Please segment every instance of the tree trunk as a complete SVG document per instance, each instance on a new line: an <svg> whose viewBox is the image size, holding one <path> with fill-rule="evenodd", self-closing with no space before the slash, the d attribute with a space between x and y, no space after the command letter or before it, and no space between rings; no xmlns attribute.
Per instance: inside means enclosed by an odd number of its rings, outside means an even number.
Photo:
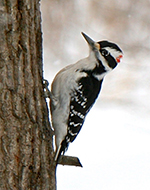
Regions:
<svg viewBox="0 0 150 190"><path fill-rule="evenodd" d="M55 166L52 161L53 159L52 133L48 118L48 112L46 103L43 97L43 90L42 81L43 77L42 68L42 45L41 20L39 0L1 0L0 3L0 190L31 190L35 189L42 190L55 190Z"/></svg>

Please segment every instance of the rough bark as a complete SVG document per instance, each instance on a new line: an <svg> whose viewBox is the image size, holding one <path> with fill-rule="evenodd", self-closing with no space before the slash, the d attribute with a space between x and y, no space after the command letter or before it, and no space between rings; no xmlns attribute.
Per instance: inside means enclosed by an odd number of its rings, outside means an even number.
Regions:
<svg viewBox="0 0 150 190"><path fill-rule="evenodd" d="M42 65L42 45L41 22L41 17L39 7L39 0L1 0L0 3L0 189L3 190L31 190L35 189L42 190L55 190L55 166L52 161L53 157L52 136L52 132L49 124L47 106L43 95L42 78L43 80Z"/></svg>

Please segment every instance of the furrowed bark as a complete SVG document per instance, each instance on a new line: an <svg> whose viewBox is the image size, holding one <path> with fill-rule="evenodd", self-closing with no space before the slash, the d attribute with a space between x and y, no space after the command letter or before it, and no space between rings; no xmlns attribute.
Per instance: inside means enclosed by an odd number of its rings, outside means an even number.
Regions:
<svg viewBox="0 0 150 190"><path fill-rule="evenodd" d="M3 190L14 189L12 190L24 189L55 190L55 164L53 164L52 132L50 126L48 118L48 112L46 103L43 97L43 90L42 81L43 77L42 64L42 45L41 22L41 17L39 7L39 0L2 0L0 3L0 146L0 189Z"/></svg>

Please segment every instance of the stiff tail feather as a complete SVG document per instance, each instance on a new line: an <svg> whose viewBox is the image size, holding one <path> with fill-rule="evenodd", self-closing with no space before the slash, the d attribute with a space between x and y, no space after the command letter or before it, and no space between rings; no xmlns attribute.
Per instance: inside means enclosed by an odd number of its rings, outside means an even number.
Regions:
<svg viewBox="0 0 150 190"><path fill-rule="evenodd" d="M60 158L61 153L60 149L61 151L61 144L56 151L54 160L56 160L54 161L58 163L59 158Z"/></svg>
<svg viewBox="0 0 150 190"><path fill-rule="evenodd" d="M63 155L67 149L69 144L70 143L65 140L67 139L63 140L62 142L56 150L55 157L54 158L55 162L59 163L58 162L59 160L61 155Z"/></svg>

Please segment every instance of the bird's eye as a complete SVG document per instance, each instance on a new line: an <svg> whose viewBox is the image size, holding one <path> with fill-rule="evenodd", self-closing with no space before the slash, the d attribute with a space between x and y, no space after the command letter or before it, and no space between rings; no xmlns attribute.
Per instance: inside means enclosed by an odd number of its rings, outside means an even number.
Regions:
<svg viewBox="0 0 150 190"><path fill-rule="evenodd" d="M107 50L103 49L102 48L101 53L103 56L108 56L109 54L109 52Z"/></svg>

